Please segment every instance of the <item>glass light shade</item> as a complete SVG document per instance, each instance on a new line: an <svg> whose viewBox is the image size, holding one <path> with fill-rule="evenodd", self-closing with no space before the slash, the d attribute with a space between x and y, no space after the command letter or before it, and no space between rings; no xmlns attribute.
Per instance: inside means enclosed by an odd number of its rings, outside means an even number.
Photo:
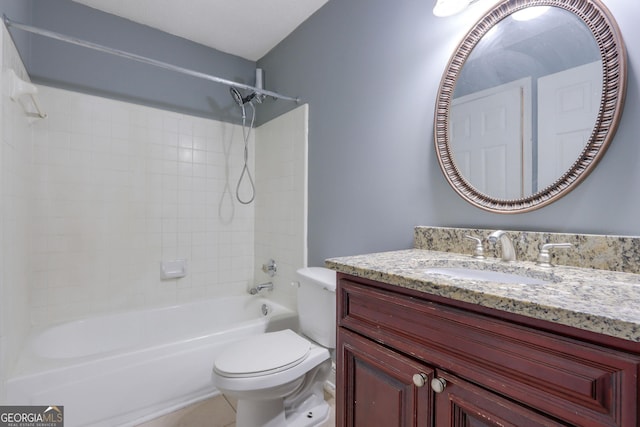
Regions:
<svg viewBox="0 0 640 427"><path fill-rule="evenodd" d="M458 13L465 9L469 5L472 0L437 0L433 10L433 15L440 17L450 16Z"/></svg>

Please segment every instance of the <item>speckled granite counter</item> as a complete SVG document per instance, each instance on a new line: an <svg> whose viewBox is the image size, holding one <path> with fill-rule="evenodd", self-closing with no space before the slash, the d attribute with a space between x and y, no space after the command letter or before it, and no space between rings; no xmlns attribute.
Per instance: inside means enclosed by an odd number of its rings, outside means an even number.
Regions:
<svg viewBox="0 0 640 427"><path fill-rule="evenodd" d="M640 274L640 238L636 236L627 236L559 233L524 231L508 231L507 233L512 239L518 260L536 260L540 245L547 243L572 243L572 248L552 251L552 255L554 264ZM446 227L435 227L419 226L414 228L414 248L466 254L471 253L475 243L465 238L466 234L481 238L487 256L499 256L497 248L487 242L486 237L495 230Z"/></svg>
<svg viewBox="0 0 640 427"><path fill-rule="evenodd" d="M635 274L573 267L557 266L550 269L543 269L530 262L505 263L495 258L476 260L467 255L418 249L405 250L327 259L327 267L345 273L427 293L583 329L640 343L640 274ZM547 284L508 284L455 278L447 275L429 274L424 269L435 267L468 267L479 269L508 272L543 279Z"/></svg>

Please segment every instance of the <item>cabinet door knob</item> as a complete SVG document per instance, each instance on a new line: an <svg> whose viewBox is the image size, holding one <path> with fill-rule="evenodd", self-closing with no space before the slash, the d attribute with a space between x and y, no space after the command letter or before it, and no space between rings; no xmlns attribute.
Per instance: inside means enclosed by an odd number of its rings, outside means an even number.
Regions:
<svg viewBox="0 0 640 427"><path fill-rule="evenodd" d="M418 387L422 387L426 384L426 380L429 379L427 375L423 373L418 373L413 375L413 381L414 385Z"/></svg>
<svg viewBox="0 0 640 427"><path fill-rule="evenodd" d="M431 387L434 392L438 393L442 393L445 389L447 384L445 379L439 378L433 378L431 382Z"/></svg>

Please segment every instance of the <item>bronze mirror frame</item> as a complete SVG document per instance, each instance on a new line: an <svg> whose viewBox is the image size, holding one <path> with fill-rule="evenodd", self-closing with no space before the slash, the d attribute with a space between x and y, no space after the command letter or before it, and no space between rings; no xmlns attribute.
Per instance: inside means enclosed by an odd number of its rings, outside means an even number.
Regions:
<svg viewBox="0 0 640 427"><path fill-rule="evenodd" d="M608 9L598 0L505 0L485 14L466 35L453 54L446 68L441 81L436 102L434 132L435 149L439 164L448 182L461 197L476 207L495 213L511 214L528 212L543 207L565 196L587 177L603 156L614 136L622 113L626 90L626 53L623 40L617 24ZM598 115L588 143L570 169L552 184L530 196L511 200L493 198L478 191L462 176L453 159L449 141L449 119L452 100L457 79L467 59L480 39L498 23L513 13L530 6L551 6L561 8L573 13L588 27L593 35L600 52L603 70L602 95Z"/></svg>

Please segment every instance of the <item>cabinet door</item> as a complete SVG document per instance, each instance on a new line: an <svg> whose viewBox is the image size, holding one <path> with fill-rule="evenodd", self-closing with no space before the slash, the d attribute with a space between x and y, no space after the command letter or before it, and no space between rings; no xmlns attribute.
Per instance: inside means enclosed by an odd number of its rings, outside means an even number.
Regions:
<svg viewBox="0 0 640 427"><path fill-rule="evenodd" d="M488 391L473 385L447 373L437 371L438 380L443 380L447 383L443 391L435 395L435 418L437 427L539 427L543 426L547 427L568 426L546 417Z"/></svg>
<svg viewBox="0 0 640 427"><path fill-rule="evenodd" d="M371 427L375 426L394 427L432 427L433 421L432 400L434 396L429 383L433 377L433 370L420 363L408 358L372 341L339 328L338 339L338 360L336 408L337 412L336 421L338 427ZM414 382L415 374L422 375L424 386L417 386Z"/></svg>

